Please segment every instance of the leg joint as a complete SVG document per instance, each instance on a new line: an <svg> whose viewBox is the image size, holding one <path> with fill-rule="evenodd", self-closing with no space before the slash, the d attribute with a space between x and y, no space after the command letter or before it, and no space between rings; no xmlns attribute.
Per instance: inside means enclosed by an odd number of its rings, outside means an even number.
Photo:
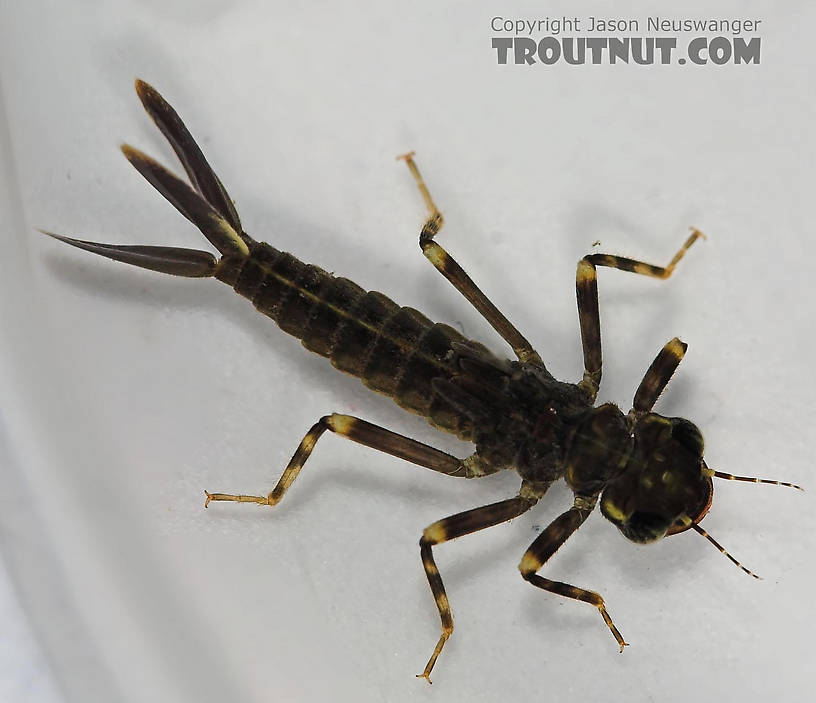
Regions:
<svg viewBox="0 0 816 703"><path fill-rule="evenodd" d="M360 422L357 418L344 414L332 413L333 414L321 417L318 424L333 432L343 435L348 435L353 427Z"/></svg>
<svg viewBox="0 0 816 703"><path fill-rule="evenodd" d="M420 246L425 257L444 275L452 275L452 270L455 270L455 265L449 254L438 244L430 237L426 239L420 239Z"/></svg>
<svg viewBox="0 0 816 703"><path fill-rule="evenodd" d="M438 522L426 527L420 540L420 547L427 546L429 547L438 544L447 540L447 535L444 526Z"/></svg>
<svg viewBox="0 0 816 703"><path fill-rule="evenodd" d="M518 567L523 578L528 581L531 581L535 575L536 571L542 566L541 560L529 551L527 551L523 556Z"/></svg>
<svg viewBox="0 0 816 703"><path fill-rule="evenodd" d="M594 264L590 259L588 255L578 261L576 275L576 276L579 283L596 278L596 269Z"/></svg>
<svg viewBox="0 0 816 703"><path fill-rule="evenodd" d="M444 222L441 213L436 212L429 217L425 222L420 233L420 247L425 242L429 241L437 235L441 228Z"/></svg>

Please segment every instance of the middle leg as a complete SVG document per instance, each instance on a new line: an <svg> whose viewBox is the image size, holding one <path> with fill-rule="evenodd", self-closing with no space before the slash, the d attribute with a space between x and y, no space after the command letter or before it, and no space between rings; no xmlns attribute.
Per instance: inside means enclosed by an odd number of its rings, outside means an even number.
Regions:
<svg viewBox="0 0 816 703"><path fill-rule="evenodd" d="M579 385L585 388L594 399L597 394L602 374L602 355L596 266L604 266L662 279L669 278L676 266L695 241L705 236L698 230L693 228L692 233L671 260L667 266L662 267L623 257L604 254L592 254L584 257L578 262L576 278L576 290L585 369L584 376Z"/></svg>
<svg viewBox="0 0 816 703"><path fill-rule="evenodd" d="M421 557L424 569L440 615L442 632L433 652L423 672L416 676L424 678L430 683L430 674L445 643L453 632L453 620L447 594L432 553L432 547L450 540L505 522L522 514L534 505L543 493L540 489L536 494L524 490L524 485L519 496L457 514L435 522L425 529L420 540Z"/></svg>

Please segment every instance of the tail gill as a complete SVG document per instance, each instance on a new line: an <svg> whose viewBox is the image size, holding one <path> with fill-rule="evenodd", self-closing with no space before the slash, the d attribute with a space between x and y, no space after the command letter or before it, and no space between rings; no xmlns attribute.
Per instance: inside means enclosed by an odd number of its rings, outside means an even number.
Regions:
<svg viewBox="0 0 816 703"><path fill-rule="evenodd" d="M179 158L192 186L176 176L156 161L142 152L126 144L121 147L126 158L177 210L196 226L222 255L240 258L249 256L249 248L254 242L243 230L232 200L218 177L209 165L199 147L177 113L151 85L137 79L135 87L142 104L168 141ZM173 247L105 244L70 238L48 232L44 233L73 246L111 259L158 272L187 277L213 277L217 267L217 258L207 251Z"/></svg>

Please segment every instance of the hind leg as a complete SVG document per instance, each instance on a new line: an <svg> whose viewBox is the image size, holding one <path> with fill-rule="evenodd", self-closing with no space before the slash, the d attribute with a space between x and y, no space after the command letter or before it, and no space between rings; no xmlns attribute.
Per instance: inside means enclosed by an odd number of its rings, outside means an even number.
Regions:
<svg viewBox="0 0 816 703"><path fill-rule="evenodd" d="M421 231L419 241L423 253L429 260L477 310L512 348L520 361L533 361L541 363L541 359L530 343L485 295L456 261L434 239L444 223L444 219L434 202L426 185L415 163L412 152L399 157L405 160L415 180L430 214Z"/></svg>
<svg viewBox="0 0 816 703"><path fill-rule="evenodd" d="M247 502L271 506L278 503L297 477L320 437L328 430L348 439L418 465L449 476L472 478L494 473L497 469L487 465L475 454L464 459L460 459L425 444L352 416L339 414L332 414L321 418L304 437L273 490L267 496L214 493L206 492L206 506L215 501Z"/></svg>

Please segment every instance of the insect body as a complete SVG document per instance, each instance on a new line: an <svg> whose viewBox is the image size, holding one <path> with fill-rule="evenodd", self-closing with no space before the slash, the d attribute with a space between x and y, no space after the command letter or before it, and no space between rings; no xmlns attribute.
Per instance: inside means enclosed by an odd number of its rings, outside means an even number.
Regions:
<svg viewBox="0 0 816 703"><path fill-rule="evenodd" d="M367 387L392 397L401 407L424 416L435 426L473 443L477 450L464 460L363 420L342 413L323 416L306 434L273 490L266 495L207 493L207 501L236 501L272 506L280 501L297 476L321 435L328 431L451 477L474 478L513 468L522 480L515 497L439 520L425 529L420 540L421 559L441 618L442 632L421 677L427 679L454 626L447 595L432 552L435 545L515 518L534 506L554 481L564 478L574 494L574 504L542 531L521 557L521 576L536 587L595 606L622 649L626 644L597 592L547 579L538 573L551 556L588 517L599 501L602 513L630 540L645 544L690 529L709 537L699 525L712 503L712 477L791 485L711 471L703 459L703 436L691 421L656 414L651 409L685 354L686 345L675 337L662 348L642 379L628 415L611 403L594 407L602 372L596 268L604 266L667 279L690 246L703 235L695 229L668 265L661 267L617 256L590 254L578 263L576 285L585 372L578 384L556 381L528 341L486 297L450 255L435 240L443 221L410 153L404 157L430 213L418 240L424 254L514 349L516 361L503 360L446 324L434 323L414 308L401 307L381 293L368 290L251 238L243 229L230 197L174 109L150 86L138 80L135 87L142 103L177 154L193 187L141 152L125 144L121 150L137 170L209 239L221 254L220 259L205 251L169 247L109 245L51 235L70 245L120 261L171 275L217 278L231 286L307 348L329 359L336 368L359 377Z"/></svg>

